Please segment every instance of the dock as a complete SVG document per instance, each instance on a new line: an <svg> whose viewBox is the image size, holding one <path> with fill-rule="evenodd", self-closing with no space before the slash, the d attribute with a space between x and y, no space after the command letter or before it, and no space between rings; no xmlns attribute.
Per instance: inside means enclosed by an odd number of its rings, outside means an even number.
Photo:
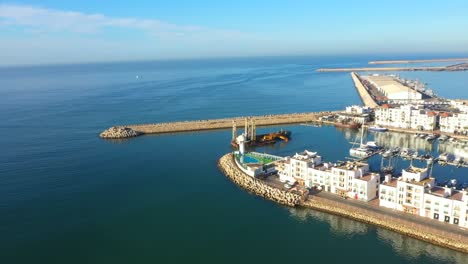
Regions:
<svg viewBox="0 0 468 264"><path fill-rule="evenodd" d="M136 136L144 134L159 134L170 133L187 132L211 130L224 129L231 129L234 123L237 126L242 126L247 118L254 119L257 126L268 126L294 124L298 124L312 122L317 122L321 116L330 115L334 114L336 112L308 112L306 113L300 113L282 114L242 117L238 117L204 120L184 121L148 124L124 125L109 128L99 135L103 138L126 138L131 136L121 136L117 128L127 128L131 131L135 131L137 133L131 133L132 136ZM117 133L109 133L109 131L117 131Z"/></svg>
<svg viewBox="0 0 468 264"><path fill-rule="evenodd" d="M369 92L363 84L361 80L358 75L354 72L352 72L351 75L354 82L355 86L362 101L364 105L369 107L374 108L378 107L378 106L377 102L373 99Z"/></svg>

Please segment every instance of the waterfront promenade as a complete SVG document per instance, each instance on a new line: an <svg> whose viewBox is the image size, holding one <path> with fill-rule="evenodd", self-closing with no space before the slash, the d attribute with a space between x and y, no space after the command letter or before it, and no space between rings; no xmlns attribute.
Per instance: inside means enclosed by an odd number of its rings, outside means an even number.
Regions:
<svg viewBox="0 0 468 264"><path fill-rule="evenodd" d="M238 185L252 193L284 205L293 206L300 206L341 216L374 225L387 229L421 240L440 246L450 248L461 252L468 253L468 231L460 228L456 226L412 215L407 214L378 206L378 200L374 200L368 203L364 202L343 199L336 195L324 192L313 193L307 196L299 196L279 187L276 188L267 181L253 178L242 172L237 166L234 161L231 152L220 158L218 165L222 172L231 180Z"/></svg>

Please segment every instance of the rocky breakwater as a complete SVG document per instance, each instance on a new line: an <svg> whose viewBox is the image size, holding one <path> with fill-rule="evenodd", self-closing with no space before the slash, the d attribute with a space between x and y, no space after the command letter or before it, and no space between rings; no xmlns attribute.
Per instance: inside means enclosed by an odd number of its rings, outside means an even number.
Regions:
<svg viewBox="0 0 468 264"><path fill-rule="evenodd" d="M271 200L280 204L295 207L293 206L301 205L304 201L303 197L297 194L281 190L277 188L270 186L263 181L252 177L246 174L239 169L235 163L233 155L229 153L225 155L218 161L218 165L221 171L232 181L236 184L245 189L253 193L266 199Z"/></svg>
<svg viewBox="0 0 468 264"><path fill-rule="evenodd" d="M104 131L98 135L102 138L111 139L118 139L134 137L141 135L143 133L133 130L132 128L126 127L120 127L114 126Z"/></svg>

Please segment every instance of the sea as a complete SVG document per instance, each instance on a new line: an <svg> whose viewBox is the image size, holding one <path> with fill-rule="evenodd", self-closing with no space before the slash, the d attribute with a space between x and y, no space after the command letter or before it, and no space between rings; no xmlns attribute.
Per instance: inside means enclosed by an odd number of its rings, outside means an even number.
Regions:
<svg viewBox="0 0 468 264"><path fill-rule="evenodd" d="M263 199L241 189L226 178L217 168L217 160L230 150L231 130L225 130L144 136L123 140L104 140L98 137L99 133L110 126L119 125L284 113L336 110L361 103L349 73L317 73L316 68L365 66L369 60L402 58L388 55L370 56L310 56L131 62L0 67L0 263L292 263L467 263L468 255L422 242L381 228L313 210L288 208ZM305 149L318 152L327 161L347 160L349 149L359 136L357 131L326 126L318 127L291 125L259 128L258 134L284 129L292 131L292 140L258 148L254 150L287 157ZM399 72L400 77L420 80L442 97L467 98L468 72ZM380 145L416 148L422 153L452 152L468 158L468 149L464 144L430 143L407 134L391 133L383 134L367 133L366 140L376 140ZM468 168L434 166L433 175L440 183L453 179L466 183ZM382 160L376 156L369 161L373 170L379 170ZM403 57L409 59L445 57L433 54ZM409 166L409 161L399 160L393 162L399 169Z"/></svg>

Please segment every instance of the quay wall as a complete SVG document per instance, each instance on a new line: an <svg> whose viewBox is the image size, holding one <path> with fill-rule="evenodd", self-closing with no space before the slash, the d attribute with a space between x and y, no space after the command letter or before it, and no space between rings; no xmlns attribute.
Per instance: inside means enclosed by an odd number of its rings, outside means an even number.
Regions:
<svg viewBox="0 0 468 264"><path fill-rule="evenodd" d="M295 124L307 122L317 121L320 116L333 114L334 112L322 111L324 112L293 113L289 114L265 115L261 116L239 117L206 120L184 121L160 123L127 125L113 127L101 133L101 137L106 138L106 135L112 134L113 138L119 136L114 133L103 133L109 131L113 131L121 127L130 129L131 131L135 131L137 135L146 134L157 134L166 133L185 132L209 130L232 128L233 121L238 128L243 128L245 123L245 118L252 118L255 122L256 126L283 125L284 124Z"/></svg>
<svg viewBox="0 0 468 264"><path fill-rule="evenodd" d="M287 192L268 185L263 181L249 176L241 171L235 163L232 154L225 154L218 162L218 166L223 173L232 181L239 186L253 193L266 199L271 200L283 205L292 206L300 206L341 216L377 226L440 246L466 253L468 253L468 236L462 233L456 233L444 231L425 225L422 223L411 221L400 218L395 213L395 216L387 215L382 214L363 207L354 206L321 197L310 195L305 199L299 195Z"/></svg>
<svg viewBox="0 0 468 264"><path fill-rule="evenodd" d="M289 206L293 207L299 205L303 203L304 199L303 197L297 194L281 190L273 187L267 184L261 180L257 179L246 174L240 170L235 163L233 155L230 153L223 156L218 162L218 166L223 173L232 181L239 186L246 190L266 199L271 200L280 204Z"/></svg>
<svg viewBox="0 0 468 264"><path fill-rule="evenodd" d="M376 212L361 207L351 206L324 198L315 196L309 196L309 199L302 205L305 207L333 214L345 217L384 228L396 232L433 244L466 253L468 253L468 236L440 230L432 227L427 226L422 223L418 223L387 215L384 216Z"/></svg>
<svg viewBox="0 0 468 264"><path fill-rule="evenodd" d="M351 75L352 78L359 95L361 98L364 104L364 105L369 107L374 108L378 107L378 105L374 99L371 96L367 90L364 86L356 73L352 72Z"/></svg>

